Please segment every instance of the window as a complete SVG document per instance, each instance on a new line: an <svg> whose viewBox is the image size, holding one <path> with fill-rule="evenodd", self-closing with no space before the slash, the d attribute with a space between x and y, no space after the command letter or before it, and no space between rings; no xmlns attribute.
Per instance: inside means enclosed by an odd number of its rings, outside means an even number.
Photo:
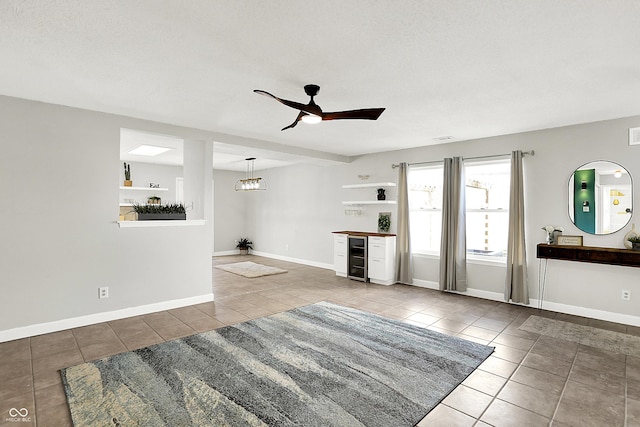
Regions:
<svg viewBox="0 0 640 427"><path fill-rule="evenodd" d="M438 254L440 249L440 244L442 221L443 165L433 167L423 168L410 167L408 177L408 192L410 215L410 225L412 252Z"/></svg>
<svg viewBox="0 0 640 427"><path fill-rule="evenodd" d="M503 260L507 251L510 172L510 161L506 159L486 162L465 162L466 200L467 254L469 258L477 258ZM430 167L414 167L409 170L408 183L412 252L438 255L440 250L443 189L443 165Z"/></svg>
<svg viewBox="0 0 640 427"><path fill-rule="evenodd" d="M506 257L508 234L510 183L510 159L488 162L465 164L466 200L467 255L472 258L477 257L490 257L494 259L502 259Z"/></svg>

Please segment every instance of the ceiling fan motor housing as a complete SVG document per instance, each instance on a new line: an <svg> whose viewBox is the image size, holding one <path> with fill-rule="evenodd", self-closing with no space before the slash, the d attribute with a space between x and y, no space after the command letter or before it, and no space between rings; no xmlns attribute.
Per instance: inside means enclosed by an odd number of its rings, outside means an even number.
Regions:
<svg viewBox="0 0 640 427"><path fill-rule="evenodd" d="M304 86L305 93L309 96L312 97L316 96L319 92L320 87L317 85L313 84L309 84Z"/></svg>

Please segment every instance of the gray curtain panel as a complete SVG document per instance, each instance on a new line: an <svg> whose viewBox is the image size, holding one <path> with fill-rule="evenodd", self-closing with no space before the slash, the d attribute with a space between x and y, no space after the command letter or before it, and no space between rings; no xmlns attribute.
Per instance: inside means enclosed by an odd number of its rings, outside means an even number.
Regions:
<svg viewBox="0 0 640 427"><path fill-rule="evenodd" d="M510 300L516 303L529 304L529 299L527 279L525 230L524 195L523 167L522 162L523 155L522 151L513 151L511 157L510 199L507 260L507 271L504 296L506 301Z"/></svg>
<svg viewBox="0 0 640 427"><path fill-rule="evenodd" d="M410 238L409 217L408 186L407 181L408 167L406 163L400 163L399 169L398 190L398 221L396 239L396 265L395 280L401 283L408 284L412 284L412 262Z"/></svg>
<svg viewBox="0 0 640 427"><path fill-rule="evenodd" d="M439 289L462 292L466 291L467 285L466 258L466 214L464 165L461 157L444 158L443 202L440 262Z"/></svg>

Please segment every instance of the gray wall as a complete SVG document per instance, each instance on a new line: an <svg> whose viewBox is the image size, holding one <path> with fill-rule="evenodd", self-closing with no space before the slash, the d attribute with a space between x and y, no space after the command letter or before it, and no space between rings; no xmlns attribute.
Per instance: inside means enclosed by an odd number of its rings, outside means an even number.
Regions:
<svg viewBox="0 0 640 427"><path fill-rule="evenodd" d="M224 254L232 251L236 251L235 246L238 239L250 235L247 226L247 208L246 199L252 195L247 192L235 192L235 184L238 179L245 178L245 174L237 172L218 170L213 170L214 192L214 241L213 254Z"/></svg>
<svg viewBox="0 0 640 427"><path fill-rule="evenodd" d="M543 225L563 226L567 235L584 235L584 245L622 248L624 235L631 229L631 223L619 232L606 236L585 235L569 221L567 204L568 194L567 183L574 169L589 161L603 159L617 162L627 168L633 177L640 177L640 146L628 146L628 128L640 126L640 117L635 117L462 142L361 156L349 164L322 168L308 165L273 169L264 172L270 183L269 190L248 198L248 225L257 250L278 257L290 257L328 266L332 263L332 238L330 232L342 229L376 231L378 211L392 211L392 233L395 229L396 208L375 206L365 207L361 217L346 216L341 201L375 196L375 191L368 195L365 190L343 190L340 185L360 182L358 174L370 174L369 182L397 181L397 169L391 169L391 163L431 161L453 156L467 157L508 153L516 149L535 150L535 156L525 158L527 243L530 294L535 300L538 296L538 261L536 257L536 244L544 241ZM637 268L606 266L556 261L549 261L544 306L551 309L630 323L640 323L640 282ZM498 299L504 288L505 267L484 263L470 263L469 268L469 294ZM438 280L438 259L418 255L415 259L415 283L428 286ZM621 301L621 289L629 289L635 297L630 301ZM634 196L636 207L640 201L640 184L636 182ZM389 198L396 198L392 191Z"/></svg>
<svg viewBox="0 0 640 427"><path fill-rule="evenodd" d="M186 299L212 297L210 252L212 236L211 163L213 143L208 135L198 131L118 116L0 96L0 134L3 151L0 161L2 200L0 207L0 249L1 292L0 339L11 335L11 329L75 318L107 319L113 311ZM199 195L189 200L207 223L203 226L159 228L119 228L117 224L122 165L119 158L120 127L184 137L186 151L196 150L207 165L184 166L196 170L199 182L192 182L192 193ZM97 298L99 286L110 286L110 298L101 300Z"/></svg>

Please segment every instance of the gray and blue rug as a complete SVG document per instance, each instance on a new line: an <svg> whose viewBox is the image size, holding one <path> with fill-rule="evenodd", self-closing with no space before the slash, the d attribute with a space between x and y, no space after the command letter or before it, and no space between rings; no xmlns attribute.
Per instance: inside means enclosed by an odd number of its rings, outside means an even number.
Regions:
<svg viewBox="0 0 640 427"><path fill-rule="evenodd" d="M486 359L493 352L493 348L342 306L324 302L292 310L64 369L61 373L74 424L78 426L377 426L413 426L418 422Z"/></svg>

